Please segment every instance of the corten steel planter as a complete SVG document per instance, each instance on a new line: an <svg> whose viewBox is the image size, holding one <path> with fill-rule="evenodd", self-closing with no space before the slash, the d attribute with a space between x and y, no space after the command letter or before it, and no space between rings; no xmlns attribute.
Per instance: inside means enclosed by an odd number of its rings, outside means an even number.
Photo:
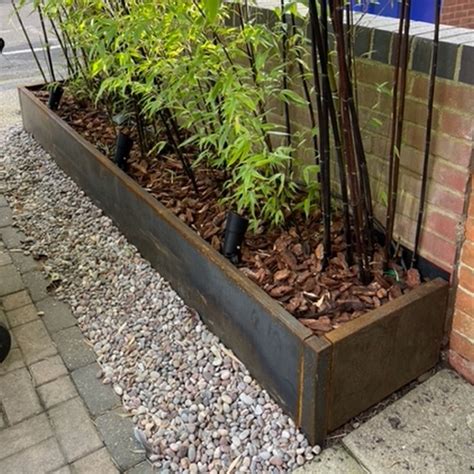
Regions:
<svg viewBox="0 0 474 474"><path fill-rule="evenodd" d="M321 442L328 433L433 367L438 360L443 333L448 293L448 284L440 279L422 285L413 291L334 330L323 337L317 337L194 232L48 108L27 89L22 87L19 91L24 126L52 156L58 164L118 226L124 234L171 284L187 304L195 308L212 331L243 361L250 372L306 433L311 443Z"/></svg>

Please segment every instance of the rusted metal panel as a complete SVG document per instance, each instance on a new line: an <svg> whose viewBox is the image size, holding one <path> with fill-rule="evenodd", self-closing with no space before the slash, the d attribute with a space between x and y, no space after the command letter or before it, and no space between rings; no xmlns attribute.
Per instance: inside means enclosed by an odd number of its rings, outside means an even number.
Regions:
<svg viewBox="0 0 474 474"><path fill-rule="evenodd" d="M331 381L329 391L328 431L335 429L357 414L373 405L433 367L438 361L442 340L449 284L439 279L422 285L409 293L365 315L365 317L354 320L329 333L325 337L333 344Z"/></svg>

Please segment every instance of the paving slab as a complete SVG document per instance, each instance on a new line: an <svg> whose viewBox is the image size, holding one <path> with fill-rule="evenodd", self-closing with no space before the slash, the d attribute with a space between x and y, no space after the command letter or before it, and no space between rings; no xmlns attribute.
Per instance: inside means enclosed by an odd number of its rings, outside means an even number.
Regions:
<svg viewBox="0 0 474 474"><path fill-rule="evenodd" d="M25 366L25 361L24 363L23 357L19 348L17 347L13 347L8 355L6 359L0 366L0 376L9 372L16 370Z"/></svg>
<svg viewBox="0 0 474 474"><path fill-rule="evenodd" d="M474 468L474 387L446 368L371 419L359 428L348 435L343 440L344 445L361 464L374 473L420 472L457 473L472 472Z"/></svg>
<svg viewBox="0 0 474 474"><path fill-rule="evenodd" d="M0 266L1 266L13 263L12 262L12 260L10 256L7 252L3 251L1 252L0 253Z"/></svg>
<svg viewBox="0 0 474 474"><path fill-rule="evenodd" d="M4 227L11 226L12 224L12 213L9 207L0 207L0 227Z"/></svg>
<svg viewBox="0 0 474 474"><path fill-rule="evenodd" d="M14 328L12 331L22 351L27 364L31 364L42 359L55 355L57 352L56 348L53 343L41 320L37 320Z"/></svg>
<svg viewBox="0 0 474 474"><path fill-rule="evenodd" d="M25 449L53 436L52 430L48 420L45 414L41 414L28 419L20 423L0 431L0 459L3 459L15 453Z"/></svg>
<svg viewBox="0 0 474 474"><path fill-rule="evenodd" d="M0 296L2 296L17 292L24 289L24 284L21 278L20 274L13 265L9 264L0 267Z"/></svg>
<svg viewBox="0 0 474 474"><path fill-rule="evenodd" d="M151 474L156 473L159 471L156 469L154 469L150 462L146 461L143 462L126 471L126 474Z"/></svg>
<svg viewBox="0 0 474 474"><path fill-rule="evenodd" d="M145 454L142 446L140 446L134 437L133 432L134 426L131 420L123 416L123 413L112 411L101 416L96 419L96 425L103 438L106 445L118 466L121 471L125 471L131 468L145 460Z"/></svg>
<svg viewBox="0 0 474 474"><path fill-rule="evenodd" d="M20 249L23 243L26 238L25 234L18 230L12 227L4 227L0 229L0 235L5 245L9 249Z"/></svg>
<svg viewBox="0 0 474 474"><path fill-rule="evenodd" d="M38 313L35 307L31 304L12 310L7 312L7 317L11 328L39 319Z"/></svg>
<svg viewBox="0 0 474 474"><path fill-rule="evenodd" d="M88 409L94 417L99 415L119 405L120 405L120 399L115 393L110 385L105 385L97 378L97 374L100 369L96 362L85 367L80 368L71 373L72 378L76 386Z"/></svg>
<svg viewBox="0 0 474 474"><path fill-rule="evenodd" d="M96 472L102 474L118 474L118 470L111 460L110 456L106 448L103 448L91 454L90 454L75 462L72 466L75 474L90 474L93 469L95 473Z"/></svg>
<svg viewBox="0 0 474 474"><path fill-rule="evenodd" d="M21 290L21 291L2 297L2 305L6 311L10 311L32 303L30 296L26 290Z"/></svg>
<svg viewBox="0 0 474 474"><path fill-rule="evenodd" d="M23 279L25 283L25 285L28 289L30 293L31 297L34 302L38 302L48 297L48 293L47 286L48 288L48 283L41 272L37 271L33 271L23 275Z"/></svg>
<svg viewBox="0 0 474 474"><path fill-rule="evenodd" d="M95 451L103 446L95 428L89 417L87 411L82 402L79 398L74 398L48 411L53 428L69 463L77 460L90 453Z"/></svg>
<svg viewBox="0 0 474 474"><path fill-rule="evenodd" d="M65 464L64 459L57 442L54 438L51 438L24 450L0 461L0 472L7 474L35 474L49 472L58 468Z"/></svg>
<svg viewBox="0 0 474 474"><path fill-rule="evenodd" d="M47 383L65 375L67 375L68 371L59 355L57 355L52 357L45 359L34 364L29 368L35 385L38 386Z"/></svg>
<svg viewBox="0 0 474 474"><path fill-rule="evenodd" d="M37 304L38 310L44 312L42 319L47 328L50 333L56 332L76 325L77 322L67 304L49 297Z"/></svg>
<svg viewBox="0 0 474 474"><path fill-rule="evenodd" d="M336 446L324 449L316 459L295 470L293 474L366 474L367 472L347 451L342 445Z"/></svg>
<svg viewBox="0 0 474 474"><path fill-rule="evenodd" d="M95 356L91 348L85 344L83 335L78 327L70 327L72 328L65 329L53 334L53 339L56 344L58 350L69 370L72 371L76 369L90 364L95 362Z"/></svg>
<svg viewBox="0 0 474 474"><path fill-rule="evenodd" d="M11 256L15 265L21 273L26 273L32 271L41 269L41 264L37 261L30 255L26 255L22 252L12 252Z"/></svg>
<svg viewBox="0 0 474 474"><path fill-rule="evenodd" d="M10 425L12 425L41 412L42 410L40 403L28 371L26 368L22 368L8 373L0 377L0 400Z"/></svg>
<svg viewBox="0 0 474 474"><path fill-rule="evenodd" d="M40 386L37 390L44 407L48 409L61 403L71 399L78 395L76 389L69 376L65 376L52 381Z"/></svg>

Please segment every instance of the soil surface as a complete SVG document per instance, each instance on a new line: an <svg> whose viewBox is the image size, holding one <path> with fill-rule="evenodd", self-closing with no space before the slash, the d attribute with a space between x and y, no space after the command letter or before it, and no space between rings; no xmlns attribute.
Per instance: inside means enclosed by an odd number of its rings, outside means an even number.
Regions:
<svg viewBox="0 0 474 474"><path fill-rule="evenodd" d="M302 323L318 335L322 335L355 318L394 299L420 284L420 278L417 270L404 271L393 263L391 275L386 275L382 270L382 255L380 249L376 249L372 265L372 282L368 285L363 285L358 278L358 267L346 264L342 219L338 216L334 216L332 228L333 256L323 271L322 223L320 214L316 213L309 221L301 215L289 216L285 227L277 229L262 228L256 233L247 232L241 252L241 261L237 265L240 271L256 283ZM199 192L196 192L179 159L170 147L166 146L158 153L150 154L144 159L133 132L134 143L127 168L127 173L218 251L220 251L224 232L227 209L221 202L225 175L223 171L207 168L200 162L193 167ZM58 113L69 125L111 159L113 159L117 131L106 113L87 101L78 101L65 91ZM183 152L186 158L192 163L196 154L195 150L188 149ZM48 92L36 91L37 96L43 101L47 102Z"/></svg>

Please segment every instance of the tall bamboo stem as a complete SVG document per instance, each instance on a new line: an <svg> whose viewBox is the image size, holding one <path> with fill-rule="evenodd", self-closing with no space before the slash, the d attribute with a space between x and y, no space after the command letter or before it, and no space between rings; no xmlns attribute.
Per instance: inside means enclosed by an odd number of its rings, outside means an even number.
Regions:
<svg viewBox="0 0 474 474"><path fill-rule="evenodd" d="M39 71L45 83L48 82L45 74L37 55L32 44L29 36L14 0L11 0L11 3L14 10L16 16L29 47Z"/></svg>
<svg viewBox="0 0 474 474"><path fill-rule="evenodd" d="M439 39L440 22L442 2L441 0L437 0L435 7L435 25L433 47L431 62L430 80L428 102L428 112L426 128L424 157L423 161L422 182L420 193L420 198L417 222L414 247L411 262L411 268L413 268L418 257L418 252L424 215L428 178L428 170L431 144L435 89L438 61Z"/></svg>
<svg viewBox="0 0 474 474"><path fill-rule="evenodd" d="M394 90L391 145L389 161L389 185L386 227L385 256L385 267L387 268L391 257L390 252L396 213L398 190L400 158L405 102L406 86L409 52L409 34L410 24L411 0L403 0L400 22L399 35L397 46L397 63L395 72L396 76Z"/></svg>
<svg viewBox="0 0 474 474"><path fill-rule="evenodd" d="M341 111L342 130L344 137L344 149L349 173L350 199L354 219L355 229L354 237L357 257L360 270L360 277L363 283L368 283L370 280L370 273L369 262L365 239L366 231L365 226L367 223L364 219L364 201L361 195L362 191L358 171L357 156L354 150L353 131L354 125L351 119L350 106L351 94L350 90L352 86L350 79L345 48L343 20L344 5L342 0L330 0L329 2L332 18L336 40L337 54L339 69L339 88Z"/></svg>

